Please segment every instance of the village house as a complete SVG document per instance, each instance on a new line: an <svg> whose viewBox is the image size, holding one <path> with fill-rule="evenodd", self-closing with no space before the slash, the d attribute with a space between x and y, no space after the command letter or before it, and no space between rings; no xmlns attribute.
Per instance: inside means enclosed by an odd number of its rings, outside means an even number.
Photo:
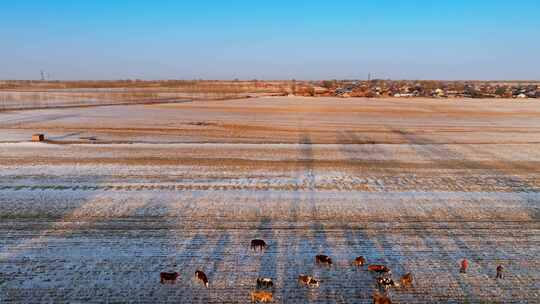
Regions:
<svg viewBox="0 0 540 304"><path fill-rule="evenodd" d="M505 83L478 82L442 81L409 81L403 80L397 81L376 79L369 81L331 81L321 82L317 91L316 95L330 94L343 97L387 97L404 98L417 97L440 98L539 98L540 90L538 84L516 85ZM330 90L326 93L323 92L323 87L328 88L329 84L336 85L335 91Z"/></svg>
<svg viewBox="0 0 540 304"><path fill-rule="evenodd" d="M438 88L432 93L433 97L442 98L447 97L446 93L443 89L439 88Z"/></svg>

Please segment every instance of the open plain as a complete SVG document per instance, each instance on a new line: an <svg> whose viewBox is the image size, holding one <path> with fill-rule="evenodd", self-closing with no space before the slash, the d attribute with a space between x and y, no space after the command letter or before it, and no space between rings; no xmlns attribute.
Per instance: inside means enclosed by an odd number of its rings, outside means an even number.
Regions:
<svg viewBox="0 0 540 304"><path fill-rule="evenodd" d="M257 277L273 277L275 303L371 303L376 277L350 264L356 256L364 255L369 263L384 264L392 269L394 278L411 271L415 279L413 288L393 288L388 292L394 303L538 303L540 292L540 109L539 101L443 99L365 99L268 97L251 99L15 111L0 112L0 303L66 302L79 303L133 301L143 303L248 303ZM308 289L297 286L298 274L312 274L322 282L319 289ZM160 285L160 271L178 271L182 275L176 285ZM261 237L271 245L263 254L249 251L249 241ZM208 290L192 280L197 268L206 271L210 282ZM314 255L327 254L335 260L333 267L316 267ZM32 133L44 133L49 141L42 143L29 143ZM467 274L459 274L459 262L466 257L471 263ZM504 265L505 278L496 281L496 266Z"/></svg>

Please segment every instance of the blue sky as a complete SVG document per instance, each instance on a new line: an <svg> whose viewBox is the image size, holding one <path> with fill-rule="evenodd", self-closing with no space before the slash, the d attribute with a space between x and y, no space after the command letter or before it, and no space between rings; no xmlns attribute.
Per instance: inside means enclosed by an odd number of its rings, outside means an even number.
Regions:
<svg viewBox="0 0 540 304"><path fill-rule="evenodd" d="M196 1L80 0L0 0L0 79L37 79L42 68L54 79L112 79L131 78L154 79L255 79L321 79L366 78L369 72L380 78L406 79L540 79L540 0L396 0L288 1L200 0Z"/></svg>

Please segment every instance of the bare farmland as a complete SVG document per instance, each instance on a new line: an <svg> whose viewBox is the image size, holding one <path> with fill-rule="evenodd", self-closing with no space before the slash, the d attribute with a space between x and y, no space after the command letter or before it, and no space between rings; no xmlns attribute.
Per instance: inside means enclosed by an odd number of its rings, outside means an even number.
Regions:
<svg viewBox="0 0 540 304"><path fill-rule="evenodd" d="M392 289L389 294L395 303L534 303L540 295L540 111L537 102L411 100L407 101L317 98L265 98L228 101L202 101L180 104L0 112L0 302L115 302L130 299L141 302L248 303L257 276L272 277L276 282L275 303L371 303L375 277L350 265L354 257L364 255L370 263L383 263L392 268L395 276L412 271L416 279L413 289ZM299 273L312 274L321 280L321 288L310 290L297 287L296 278ZM159 271L178 271L183 275L176 286L159 285ZM254 238L263 238L272 246L264 253L249 252L249 241ZM204 289L192 280L194 270L202 269L209 275L210 289ZM330 269L313 265L315 254L332 255L336 263ZM37 132L46 133L50 143L28 143L29 135ZM465 257L472 263L468 274L459 274L458 262ZM506 279L495 280L495 267L505 265Z"/></svg>
<svg viewBox="0 0 540 304"><path fill-rule="evenodd" d="M179 103L194 100L219 100L254 96L283 94L287 84L279 82L270 82L260 83L256 81L167 81L149 82L127 81L108 81L100 82L96 81L80 82L47 82L14 81L4 83L0 82L0 111L13 110L58 108L81 107L90 107L110 105L150 104L163 103Z"/></svg>

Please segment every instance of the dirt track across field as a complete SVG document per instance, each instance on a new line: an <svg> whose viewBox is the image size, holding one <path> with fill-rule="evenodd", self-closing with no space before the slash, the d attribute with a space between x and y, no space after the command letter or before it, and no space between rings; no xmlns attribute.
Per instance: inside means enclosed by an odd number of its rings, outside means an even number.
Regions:
<svg viewBox="0 0 540 304"><path fill-rule="evenodd" d="M534 303L540 296L540 106L537 101L485 100L385 100L314 98L261 98L232 101L197 102L181 104L38 110L0 113L0 303L37 302L116 302L121 301L193 303L247 303L257 277L272 277L275 282L274 298L276 303L371 303L375 278L364 269L355 269L349 263L361 254L371 263L387 264L393 271L394 278L411 271L416 279L412 289L393 289L388 292L394 303ZM300 288L295 280L300 273L312 274L321 280L321 288L312 290ZM179 271L182 277L176 286L159 285L159 271ZM204 270L210 278L210 289L204 289L191 279L196 269ZM265 253L250 252L249 241L255 238L263 238L271 245ZM323 253L334 257L335 265L330 268L314 266L314 255ZM45 133L50 143L28 143L30 134ZM459 274L459 260L467 258L472 266L467 274ZM506 269L504 280L495 280L495 269L501 263Z"/></svg>

